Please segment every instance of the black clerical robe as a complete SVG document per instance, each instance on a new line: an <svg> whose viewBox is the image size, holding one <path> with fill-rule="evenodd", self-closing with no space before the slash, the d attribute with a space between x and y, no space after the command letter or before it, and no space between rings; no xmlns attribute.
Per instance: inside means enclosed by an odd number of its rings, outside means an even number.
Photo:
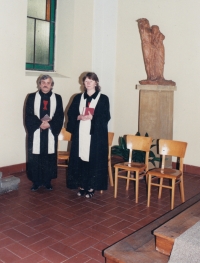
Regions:
<svg viewBox="0 0 200 263"><path fill-rule="evenodd" d="M63 123L64 115L63 110L62 99L60 95L54 93L56 102L54 106L55 110L54 114L49 122L51 128L45 130L41 130L39 135L40 137L39 153L33 153L33 145L34 135L35 131L39 128L42 122L40 119L44 117L46 114L50 116L51 102L51 97L53 93L50 91L49 93L45 94L40 91L37 95L41 96L41 102L39 106L39 118L35 113L35 103L36 93L32 93L28 96L25 107L25 125L27 129L28 134L27 147L28 152L27 171L28 178L34 183L38 185L47 184L53 179L57 177L57 146L58 136L62 127ZM54 139L54 148L52 153L48 153L48 148L49 140L48 142L49 129L50 129Z"/></svg>
<svg viewBox="0 0 200 263"><path fill-rule="evenodd" d="M97 190L106 190L108 182L108 130L107 125L110 118L109 104L109 100L107 96L102 93L96 105L93 118L91 121L91 125L90 134L91 135L90 148L89 160L88 164L87 171L83 170L87 167L80 162L79 153L79 128L80 122L77 118L77 116L83 113L79 111L79 106L81 99L82 94L77 94L74 98L72 103L68 111L68 119L67 130L72 133L72 142L69 163L67 177L67 188L75 189L81 186L82 177L87 176L88 172L91 180L90 188Z"/></svg>

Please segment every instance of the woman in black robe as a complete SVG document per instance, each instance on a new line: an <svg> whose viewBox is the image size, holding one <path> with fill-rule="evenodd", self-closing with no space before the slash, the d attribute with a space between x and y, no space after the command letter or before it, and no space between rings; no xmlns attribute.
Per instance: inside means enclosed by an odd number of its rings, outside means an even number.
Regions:
<svg viewBox="0 0 200 263"><path fill-rule="evenodd" d="M100 93L99 79L95 73L88 72L83 78L83 83L86 91L82 94L79 94L75 96L71 105L68 111L68 120L67 129L72 135L72 141L67 178L67 187L71 189L75 189L79 188L77 195L81 196L85 195L87 198L91 198L94 194L95 190L106 190L108 182L108 131L107 124L110 119L109 100L107 96ZM83 109L85 106L89 111L86 116L83 113ZM94 113L92 116L93 110L94 108Z"/></svg>

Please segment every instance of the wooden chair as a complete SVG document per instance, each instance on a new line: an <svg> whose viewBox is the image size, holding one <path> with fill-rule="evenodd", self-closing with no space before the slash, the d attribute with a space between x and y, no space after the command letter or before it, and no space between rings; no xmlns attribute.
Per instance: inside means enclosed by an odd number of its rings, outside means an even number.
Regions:
<svg viewBox="0 0 200 263"><path fill-rule="evenodd" d="M169 140L160 139L159 142L159 153L162 157L162 161L161 168L156 168L151 170L147 172L148 180L148 192L147 207L150 207L151 186L155 186L159 187L159 191L158 196L159 200L161 198L162 190L163 186L165 188L171 189L171 211L174 207L175 183L180 183L180 187L181 199L183 203L185 200L184 192L183 175L183 158L184 158L187 145L187 144L188 143L179 141ZM178 158L179 158L179 169L177 170L178 169L165 168L165 160L166 156L174 156ZM171 180L171 185L164 185L162 180L166 178L170 180ZM156 178L160 179L160 183L155 183L151 182Z"/></svg>
<svg viewBox="0 0 200 263"><path fill-rule="evenodd" d="M129 188L129 184L130 180L136 181L135 182L135 197L136 201L134 202L138 203L139 185L139 173L141 172L145 172L145 175L148 170L149 154L149 153L152 141L153 140L149 137L138 136L132 135L128 135L126 136L127 148L130 150L129 155L129 161L127 162L116 164L114 165L115 171L115 181L114 194L114 198L118 197L117 196L118 178L122 178L126 180L127 180L126 186L126 190L130 189ZM145 159L145 163L142 163L132 162L132 150L138 150L146 152ZM129 173L134 172L135 176L131 177ZM124 174L125 171L125 176Z"/></svg>
<svg viewBox="0 0 200 263"><path fill-rule="evenodd" d="M70 142L71 140L71 133L67 132L65 128L62 128L60 133L58 137L58 143L57 160L57 166L64 167L68 167L68 165L66 164L62 164L58 162L61 161L65 161L65 162L69 159L70 153L70 151L62 151L58 150L60 149L60 143L61 141L65 141Z"/></svg>
<svg viewBox="0 0 200 263"><path fill-rule="evenodd" d="M111 161L111 149L113 140L114 134L113 132L108 132L108 171L110 183L111 187L112 186L114 185L113 180L112 170ZM102 195L103 191L103 190L101 190L100 192Z"/></svg>
<svg viewBox="0 0 200 263"><path fill-rule="evenodd" d="M111 149L113 140L114 134L113 132L108 132L108 144L109 148L108 155L108 169L110 184L112 186L114 185L113 182L112 168L111 165Z"/></svg>

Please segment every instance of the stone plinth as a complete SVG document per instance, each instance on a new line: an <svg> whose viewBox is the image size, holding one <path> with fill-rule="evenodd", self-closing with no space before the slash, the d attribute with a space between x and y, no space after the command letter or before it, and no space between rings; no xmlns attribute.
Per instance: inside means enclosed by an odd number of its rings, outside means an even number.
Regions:
<svg viewBox="0 0 200 263"><path fill-rule="evenodd" d="M2 177L2 172L0 172L0 194L12 191L13 190L17 190L18 188L19 182L20 184L20 179L14 176L10 176L3 178Z"/></svg>
<svg viewBox="0 0 200 263"><path fill-rule="evenodd" d="M139 106L139 131L141 135L145 135L146 131L153 139L173 139L173 111L174 91L176 90L176 86L172 86L150 85L137 85L136 88L140 91Z"/></svg>
<svg viewBox="0 0 200 263"><path fill-rule="evenodd" d="M146 131L151 138L155 139L153 143L157 145L157 146L151 149L158 158L159 156L157 151L158 149L158 139L173 139L173 111L174 95L174 91L177 90L176 86L149 85L137 85L136 88L140 91L139 102L139 129L140 134L144 136ZM172 158L168 157L165 164L166 167L172 167ZM153 164L149 163L149 169L155 168ZM159 162L156 162L156 167L159 167Z"/></svg>

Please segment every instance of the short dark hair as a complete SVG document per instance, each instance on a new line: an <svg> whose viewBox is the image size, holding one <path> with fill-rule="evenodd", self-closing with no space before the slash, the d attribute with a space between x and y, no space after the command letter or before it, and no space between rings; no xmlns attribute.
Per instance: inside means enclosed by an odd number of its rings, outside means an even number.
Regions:
<svg viewBox="0 0 200 263"><path fill-rule="evenodd" d="M96 82L95 90L98 91L100 91L101 87L99 85L99 80L97 75L93 72L88 72L82 79L83 83L83 85L86 78L87 78L92 80ZM86 91L85 85L84 88Z"/></svg>
<svg viewBox="0 0 200 263"><path fill-rule="evenodd" d="M51 79L51 86L53 87L54 86L54 82L52 77L51 76L46 74L47 75L41 75L39 78L39 79L38 83L41 84L41 81L44 80L49 79L47 78Z"/></svg>

